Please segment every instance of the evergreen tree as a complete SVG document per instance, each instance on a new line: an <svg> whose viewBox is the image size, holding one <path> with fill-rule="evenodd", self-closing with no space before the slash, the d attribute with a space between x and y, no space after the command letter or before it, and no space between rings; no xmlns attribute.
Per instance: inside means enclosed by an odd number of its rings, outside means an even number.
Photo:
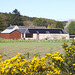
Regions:
<svg viewBox="0 0 75 75"><path fill-rule="evenodd" d="M14 11L13 9L12 15L13 13L12 18L12 25L18 25L22 26L23 25L23 21L19 11L16 9Z"/></svg>

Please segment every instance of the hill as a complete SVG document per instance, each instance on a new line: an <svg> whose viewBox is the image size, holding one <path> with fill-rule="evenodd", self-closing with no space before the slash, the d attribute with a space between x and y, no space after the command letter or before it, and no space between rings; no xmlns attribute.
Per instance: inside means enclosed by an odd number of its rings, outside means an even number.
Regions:
<svg viewBox="0 0 75 75"><path fill-rule="evenodd" d="M54 21L56 20L42 18L32 17L20 15L20 13L16 8L15 11L14 9L12 13L8 12L10 13L0 13L0 31L1 31L7 28L8 26L13 25L24 26L30 28L34 28L36 26L43 26L48 27L49 24L51 28L56 28L56 23L59 21ZM65 27L65 22L62 22L64 25Z"/></svg>

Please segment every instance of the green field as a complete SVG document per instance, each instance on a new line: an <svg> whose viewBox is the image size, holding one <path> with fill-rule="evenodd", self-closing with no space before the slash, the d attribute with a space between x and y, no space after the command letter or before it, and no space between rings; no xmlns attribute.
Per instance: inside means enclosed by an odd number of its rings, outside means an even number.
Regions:
<svg viewBox="0 0 75 75"><path fill-rule="evenodd" d="M26 56L27 52L29 52L29 59L32 59L35 54L38 55L40 56L38 57L44 57L46 53L50 53L54 54L56 52L60 52L64 54L64 51L61 45L63 45L63 42L47 42L49 41L43 42L26 42L23 41L19 42L1 42L0 45L0 54L2 54L2 58L3 60L8 59L12 57L13 57L18 54L18 52L22 53L26 58L27 54ZM70 42L67 43L70 44Z"/></svg>

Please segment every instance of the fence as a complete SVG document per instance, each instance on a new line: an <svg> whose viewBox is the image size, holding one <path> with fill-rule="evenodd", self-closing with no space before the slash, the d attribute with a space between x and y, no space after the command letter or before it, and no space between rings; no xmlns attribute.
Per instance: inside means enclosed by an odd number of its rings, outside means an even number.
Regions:
<svg viewBox="0 0 75 75"><path fill-rule="evenodd" d="M0 42L55 42L53 43L58 42L66 42L64 43L71 42L73 40L71 39L65 40L67 39L59 40L14 40L4 39L0 39Z"/></svg>

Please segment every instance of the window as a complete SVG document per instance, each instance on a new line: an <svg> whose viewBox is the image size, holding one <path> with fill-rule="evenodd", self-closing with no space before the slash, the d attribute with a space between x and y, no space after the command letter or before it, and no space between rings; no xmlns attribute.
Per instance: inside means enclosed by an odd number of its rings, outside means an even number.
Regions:
<svg viewBox="0 0 75 75"><path fill-rule="evenodd" d="M26 38L33 38L33 34L26 34Z"/></svg>

